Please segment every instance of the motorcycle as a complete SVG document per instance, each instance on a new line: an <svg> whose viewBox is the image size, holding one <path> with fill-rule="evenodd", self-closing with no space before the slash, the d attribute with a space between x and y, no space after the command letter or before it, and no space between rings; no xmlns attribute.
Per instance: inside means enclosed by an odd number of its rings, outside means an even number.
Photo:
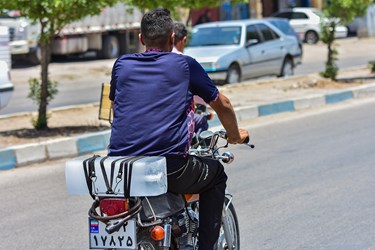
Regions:
<svg viewBox="0 0 375 250"><path fill-rule="evenodd" d="M101 157L95 154L93 157L72 159L66 163L66 177L68 193L73 194L90 194L94 201L88 213L89 235L90 249L103 249L178 250L198 249L199 221L199 194L186 195L167 193L167 181L166 162L164 157L157 156L137 157ZM233 196L226 190L222 216L222 222L219 237L217 241L217 249L222 250L240 250L240 238L238 221L233 202ZM220 154L219 150L228 147L225 130L215 132L207 131L200 132L199 141L191 147L189 153L194 155L213 158L229 164L235 159L231 151ZM218 145L219 140L224 142L223 146ZM252 148L255 146L245 143Z"/></svg>

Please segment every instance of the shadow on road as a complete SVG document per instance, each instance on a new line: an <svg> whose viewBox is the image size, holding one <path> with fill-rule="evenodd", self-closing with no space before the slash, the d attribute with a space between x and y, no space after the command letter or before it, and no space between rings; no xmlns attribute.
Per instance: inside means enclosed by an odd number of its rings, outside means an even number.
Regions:
<svg viewBox="0 0 375 250"><path fill-rule="evenodd" d="M364 82L368 81L375 80L375 75L371 76L361 77L354 77L342 78L338 78L337 81L348 83L359 82Z"/></svg>
<svg viewBox="0 0 375 250"><path fill-rule="evenodd" d="M102 60L106 60L104 59L99 59L97 58L95 53L85 53L87 54L79 55L59 56L53 56L51 59L51 63L56 63L60 64L76 62L97 61ZM12 68L15 69L29 68L34 67L39 65L28 61L27 58L20 57L18 58L12 58Z"/></svg>

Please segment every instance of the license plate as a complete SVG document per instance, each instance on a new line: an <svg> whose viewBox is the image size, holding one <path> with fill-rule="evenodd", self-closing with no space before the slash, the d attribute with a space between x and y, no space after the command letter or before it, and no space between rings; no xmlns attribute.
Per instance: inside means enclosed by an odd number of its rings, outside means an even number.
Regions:
<svg viewBox="0 0 375 250"><path fill-rule="evenodd" d="M137 248L136 235L136 223L134 219L127 221L124 225L120 230L109 235L105 230L106 225L102 222L94 219L89 218L89 231L90 249L95 249L99 248L103 249L114 248L127 249L132 250Z"/></svg>

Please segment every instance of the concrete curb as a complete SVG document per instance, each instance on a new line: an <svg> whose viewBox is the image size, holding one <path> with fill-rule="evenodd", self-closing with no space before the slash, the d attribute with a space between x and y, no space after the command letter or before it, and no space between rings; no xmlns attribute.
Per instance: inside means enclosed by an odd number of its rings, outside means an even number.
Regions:
<svg viewBox="0 0 375 250"><path fill-rule="evenodd" d="M65 157L73 157L106 149L109 142L110 130L78 136L37 143L15 146L0 150L0 170L7 170L30 163L41 162L47 160L52 160ZM242 107L235 109L238 121L244 121L258 117L272 115L285 112L292 112L298 110L310 109L346 101L353 99L357 99L375 96L375 83L364 86L356 87L323 95L310 96L254 106ZM209 127L220 126L220 121L216 115L215 118L209 122Z"/></svg>

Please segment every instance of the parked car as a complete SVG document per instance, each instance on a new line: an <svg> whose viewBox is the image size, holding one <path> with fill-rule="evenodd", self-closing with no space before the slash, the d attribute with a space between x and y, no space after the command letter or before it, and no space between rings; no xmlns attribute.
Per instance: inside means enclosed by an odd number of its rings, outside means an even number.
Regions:
<svg viewBox="0 0 375 250"><path fill-rule="evenodd" d="M291 25L299 35L301 39L305 42L309 44L314 44L318 42L320 38L321 23L328 20L321 11L315 8L300 7L296 8L290 9L285 9L273 14L272 16L275 17L285 18L288 19ZM341 25L337 25L335 32L335 37L338 38L347 37L348 33L347 27Z"/></svg>
<svg viewBox="0 0 375 250"><path fill-rule="evenodd" d="M9 31L8 27L4 26L0 26L0 60L4 61L9 65L7 66L11 67L11 58L9 42L10 34L9 36Z"/></svg>
<svg viewBox="0 0 375 250"><path fill-rule="evenodd" d="M347 24L346 26L348 29L348 35L355 36L357 36L358 31L360 27L363 17L356 17L353 21Z"/></svg>
<svg viewBox="0 0 375 250"><path fill-rule="evenodd" d="M223 83L235 83L245 79L259 77L269 75L286 76L293 75L296 62L301 55L301 50L295 37L286 35L277 28L265 20L258 20L246 19L248 20L224 21L207 23L194 26L190 40L184 51L184 53L196 59L215 82Z"/></svg>
<svg viewBox="0 0 375 250"><path fill-rule="evenodd" d="M14 87L10 79L10 73L8 65L5 61L1 60L0 61L0 110L5 107L9 103Z"/></svg>
<svg viewBox="0 0 375 250"><path fill-rule="evenodd" d="M264 19L269 22L273 25L275 26L285 34L288 35L293 36L297 39L299 46L301 50L301 58L302 60L303 48L303 43L300 37L294 29L290 24L288 19L284 18L270 17Z"/></svg>

